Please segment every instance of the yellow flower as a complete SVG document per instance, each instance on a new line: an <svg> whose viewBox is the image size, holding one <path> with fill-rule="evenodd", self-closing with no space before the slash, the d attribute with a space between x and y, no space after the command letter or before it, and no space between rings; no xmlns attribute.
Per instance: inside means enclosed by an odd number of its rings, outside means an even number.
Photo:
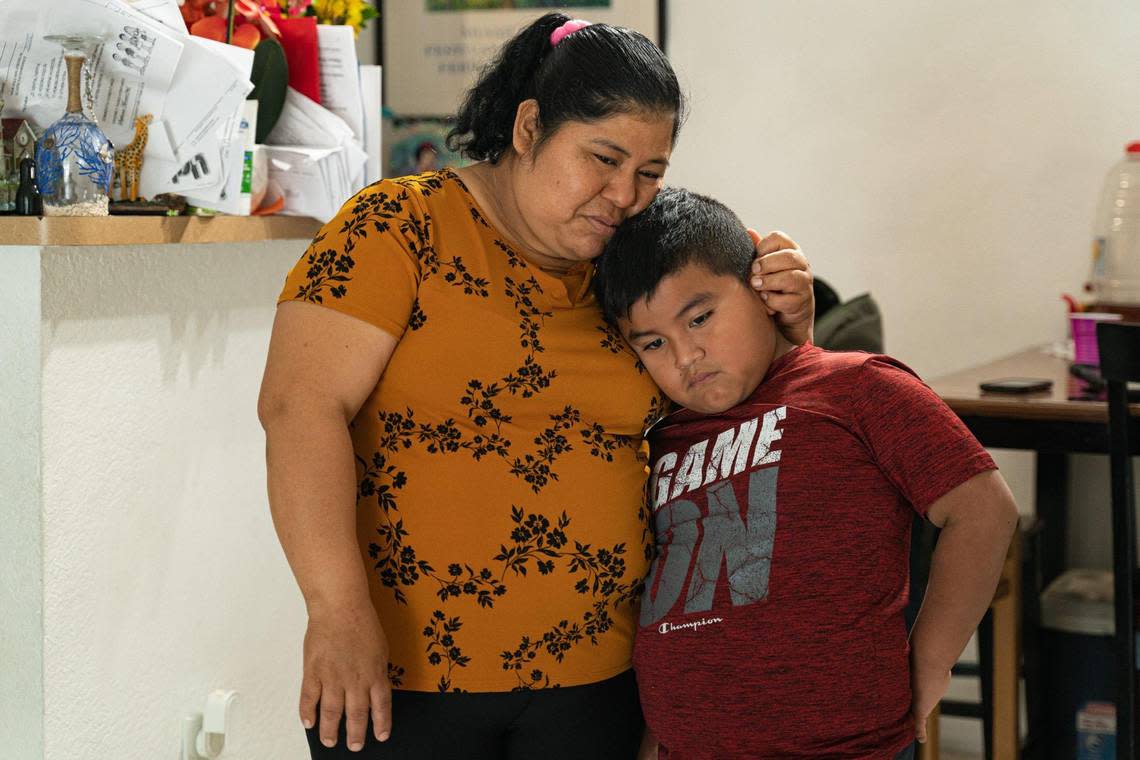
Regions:
<svg viewBox="0 0 1140 760"><path fill-rule="evenodd" d="M324 24L345 25L352 26L357 36L368 20L378 15L375 5L368 0L313 0L311 8L319 23Z"/></svg>
<svg viewBox="0 0 1140 760"><path fill-rule="evenodd" d="M341 24L346 14L346 0L314 0L312 6L319 23L324 24Z"/></svg>
<svg viewBox="0 0 1140 760"><path fill-rule="evenodd" d="M348 24L354 28L358 35L363 21L363 0L348 0L346 15L344 23Z"/></svg>

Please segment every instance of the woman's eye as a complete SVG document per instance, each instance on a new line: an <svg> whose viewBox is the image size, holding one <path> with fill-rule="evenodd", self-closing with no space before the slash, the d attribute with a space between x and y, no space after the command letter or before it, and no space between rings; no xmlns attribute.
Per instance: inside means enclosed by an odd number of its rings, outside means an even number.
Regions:
<svg viewBox="0 0 1140 760"><path fill-rule="evenodd" d="M594 154L597 159L604 164L608 166L617 166L618 162L610 157L600 154Z"/></svg>
<svg viewBox="0 0 1140 760"><path fill-rule="evenodd" d="M690 326L699 327L706 323L713 313L714 312L710 311L702 314L696 317L690 322Z"/></svg>
<svg viewBox="0 0 1140 760"><path fill-rule="evenodd" d="M641 176L656 182L662 178L661 174L649 171L643 171L639 173Z"/></svg>

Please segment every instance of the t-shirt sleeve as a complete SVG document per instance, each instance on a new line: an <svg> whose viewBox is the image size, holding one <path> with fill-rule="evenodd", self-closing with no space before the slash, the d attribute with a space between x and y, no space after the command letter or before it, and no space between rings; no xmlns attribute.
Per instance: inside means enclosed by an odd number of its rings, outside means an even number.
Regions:
<svg viewBox="0 0 1140 760"><path fill-rule="evenodd" d="M319 304L363 320L398 338L402 337L415 307L421 273L419 257L425 249L430 221L423 196L413 189L388 181L381 181L362 190L345 204L334 218L325 224L287 276L277 303L295 300Z"/></svg>
<svg viewBox="0 0 1140 760"><path fill-rule="evenodd" d="M854 408L860 434L884 473L923 517L932 503L977 474L997 468L992 458L953 411L905 365L886 357L871 357L861 364L856 375Z"/></svg>

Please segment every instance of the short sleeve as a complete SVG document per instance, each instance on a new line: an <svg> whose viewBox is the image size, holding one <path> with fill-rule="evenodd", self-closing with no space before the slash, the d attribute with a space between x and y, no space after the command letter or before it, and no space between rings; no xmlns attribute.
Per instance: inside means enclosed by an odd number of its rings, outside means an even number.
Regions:
<svg viewBox="0 0 1140 760"><path fill-rule="evenodd" d="M997 468L994 461L954 412L905 365L886 357L870 357L860 365L856 377L854 407L861 437L872 452L880 468L918 512L924 515L931 504L975 475Z"/></svg>
<svg viewBox="0 0 1140 760"><path fill-rule="evenodd" d="M325 224L288 275L277 303L296 300L322 305L366 321L398 338L402 337L414 309L421 275L420 256L426 245L430 220L423 196L414 189L389 181L381 181L362 190L345 204L334 218Z"/></svg>

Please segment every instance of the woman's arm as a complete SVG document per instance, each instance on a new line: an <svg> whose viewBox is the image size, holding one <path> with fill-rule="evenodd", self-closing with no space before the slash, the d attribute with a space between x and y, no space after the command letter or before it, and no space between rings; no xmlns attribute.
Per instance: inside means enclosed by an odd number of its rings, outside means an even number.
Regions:
<svg viewBox="0 0 1140 760"><path fill-rule="evenodd" d="M266 432L269 503L276 531L306 603L309 620L305 638L300 717L307 728L316 724L316 705L320 705L320 738L326 746L335 746L342 711L346 715L348 746L363 745L368 718L372 717L377 740L385 740L391 729L387 642L369 596L366 572L357 541L355 524L357 479L348 425L379 380L398 342L395 337L358 319L306 302L285 302L278 307L258 407L259 418Z"/></svg>
<svg viewBox="0 0 1140 760"><path fill-rule="evenodd" d="M747 230L756 246L757 256L753 263L752 285L763 297L771 314L788 340L799 345L811 340L813 335L814 311L813 277L806 257L795 242L782 232L773 232L763 237L754 230Z"/></svg>

